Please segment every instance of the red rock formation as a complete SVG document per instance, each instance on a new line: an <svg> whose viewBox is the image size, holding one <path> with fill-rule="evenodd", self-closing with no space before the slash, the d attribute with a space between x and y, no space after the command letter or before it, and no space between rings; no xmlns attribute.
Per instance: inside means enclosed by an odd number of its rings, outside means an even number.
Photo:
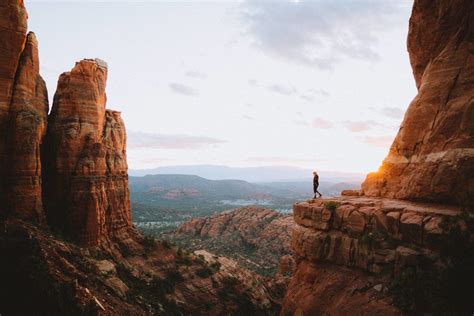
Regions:
<svg viewBox="0 0 474 316"><path fill-rule="evenodd" d="M413 7L408 36L408 49L415 79L418 90L418 94L409 106L399 132L392 145L389 153L378 172L369 174L362 186L365 195L458 204L472 197L474 190L474 83L474 54L472 48L474 40L474 2L470 0L443 1L439 0L416 0Z"/></svg>
<svg viewBox="0 0 474 316"><path fill-rule="evenodd" d="M5 0L0 3L0 98L0 215L4 214L6 203L4 189L6 185L5 178L6 145L8 120L8 115L13 89L14 82L20 57L26 40L27 24L27 13L22 0Z"/></svg>
<svg viewBox="0 0 474 316"><path fill-rule="evenodd" d="M473 217L465 220L460 220L460 212L458 208L396 200L375 198L344 196L339 198L329 199L320 199L294 204L294 219L299 226L294 231L292 245L298 265L289 284L281 315L288 313L302 315L325 314L329 315L348 314L398 314L398 310L391 305L391 300L387 293L378 293L384 288L388 288L394 278L398 278L407 268L440 269L446 265L442 252L443 245L451 244L453 236L442 225L450 222L472 232L474 222ZM378 290L372 288L379 283ZM454 248L459 245L449 245Z"/></svg>
<svg viewBox="0 0 474 316"><path fill-rule="evenodd" d="M246 207L228 211L204 218L195 218L181 224L173 237L180 241L180 238L192 239L193 249L206 249L218 254L229 256L235 259L244 267L258 271L276 271L280 261L280 257L291 254L291 243L293 231L296 225L291 215L284 215L272 210L256 207Z"/></svg>
<svg viewBox="0 0 474 316"><path fill-rule="evenodd" d="M40 148L46 131L48 108L48 96L45 82L39 74L38 44L34 34L30 32L18 66L9 112L8 131L8 137L6 144L7 157L6 162L6 175L7 185L5 189L8 209L16 217L41 222L44 217L42 201Z"/></svg>
<svg viewBox="0 0 474 316"><path fill-rule="evenodd" d="M107 75L107 65L101 60L82 60L70 72L64 73L60 76L49 121L45 153L45 201L48 220L55 227L60 228L64 227L64 232L82 244L89 246L97 245L102 238L119 236L132 226L131 219L125 146L126 142L125 128L119 112L105 110L106 98L105 90Z"/></svg>

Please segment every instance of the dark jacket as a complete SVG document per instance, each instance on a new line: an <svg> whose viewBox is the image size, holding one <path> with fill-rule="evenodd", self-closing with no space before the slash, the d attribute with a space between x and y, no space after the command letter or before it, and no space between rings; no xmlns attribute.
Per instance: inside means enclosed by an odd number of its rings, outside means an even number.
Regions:
<svg viewBox="0 0 474 316"><path fill-rule="evenodd" d="M314 175L313 182L313 187L315 191L318 188L319 184L319 177L316 173L316 175Z"/></svg>

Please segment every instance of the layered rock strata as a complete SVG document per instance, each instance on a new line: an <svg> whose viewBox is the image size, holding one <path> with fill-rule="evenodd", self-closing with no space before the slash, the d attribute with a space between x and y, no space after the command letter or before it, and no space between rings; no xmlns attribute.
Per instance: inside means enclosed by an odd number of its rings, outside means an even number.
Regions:
<svg viewBox="0 0 474 316"><path fill-rule="evenodd" d="M473 232L474 218L461 219L459 209L440 205L420 204L399 200L346 196L340 198L328 199L320 199L294 204L294 219L299 226L295 229L292 244L298 264L285 298L283 312L305 315L313 313L333 314L349 312L346 307L351 306L362 314L364 309L356 306L364 302L371 305L373 310L389 314L398 314L396 307L391 306L390 298L373 290L372 286L380 284L380 289L386 288L407 268L437 269L445 266L441 257L442 248L451 242L452 235L444 227L444 223L451 223L467 232ZM325 291L331 291L345 301L344 306L330 299ZM359 283L358 294L353 297L353 292L341 288L352 287ZM302 296L305 304L298 304ZM327 273L333 274L332 278L327 277ZM320 280L318 285L314 280ZM339 293L334 288L340 288Z"/></svg>
<svg viewBox="0 0 474 316"><path fill-rule="evenodd" d="M49 107L46 85L39 73L39 67L38 44L34 33L29 33L18 67L11 101L9 109L9 118L7 127L6 154L6 168L5 175L6 185L5 189L6 203L12 216L43 223L44 215L42 201L42 181L41 176L42 170L40 154L44 136L46 132L48 111Z"/></svg>
<svg viewBox="0 0 474 316"><path fill-rule="evenodd" d="M64 73L60 76L49 121L45 147L45 201L48 220L54 227L64 227L65 233L84 245L93 246L98 244L101 238L118 236L132 226L128 186L126 154L126 139L125 128L119 112L106 110L106 93L107 65L102 60L80 60L70 72Z"/></svg>
<svg viewBox="0 0 474 316"><path fill-rule="evenodd" d="M5 144L7 137L8 114L14 85L15 78L21 54L25 45L27 28L27 13L22 1L16 0L9 0L0 2L0 38L2 39L0 43L0 162L4 162L6 155ZM1 208L6 203L0 203ZM1 182L4 177L0 177Z"/></svg>
<svg viewBox="0 0 474 316"><path fill-rule="evenodd" d="M474 92L474 53L472 49L474 42L474 2L469 0L444 1L440 0L415 0L409 26L408 49L412 68L418 90L418 94L410 105L388 154L378 172L369 174L362 186L365 195L456 204L464 204L472 202L474 189Z"/></svg>

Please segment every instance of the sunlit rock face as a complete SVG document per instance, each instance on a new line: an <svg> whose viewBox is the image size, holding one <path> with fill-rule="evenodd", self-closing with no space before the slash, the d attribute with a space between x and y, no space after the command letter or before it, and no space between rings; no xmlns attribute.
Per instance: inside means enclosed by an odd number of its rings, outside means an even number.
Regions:
<svg viewBox="0 0 474 316"><path fill-rule="evenodd" d="M62 229L66 234L84 245L92 246L98 244L103 237L120 235L122 230L131 227L131 220L126 157L126 139L125 128L119 112L106 110L106 93L107 65L104 61L87 59L78 62L72 70L60 76L49 121L45 150L45 201L48 220L52 226Z"/></svg>
<svg viewBox="0 0 474 316"><path fill-rule="evenodd" d="M38 44L34 33L29 33L18 67L9 110L9 118L7 128L6 153L7 153L5 179L7 183L5 190L9 211L16 217L39 222L43 222L44 216L42 201L42 193L40 149L46 132L48 109L48 96L45 82L39 73L39 67Z"/></svg>
<svg viewBox="0 0 474 316"><path fill-rule="evenodd" d="M474 2L469 0L442 1L438 0L417 0L414 4L409 26L408 45L410 60L418 90L418 94L409 106L399 131L379 171L368 175L362 186L365 195L436 202L461 204L471 197L474 191L474 55L473 47L474 41Z"/></svg>
<svg viewBox="0 0 474 316"><path fill-rule="evenodd" d="M42 204L40 148L46 129L48 106L48 97L45 83L39 73L38 43L33 33L27 34L27 14L22 1L16 1L7 0L0 3L0 216L9 216L37 222L43 222L44 216Z"/></svg>

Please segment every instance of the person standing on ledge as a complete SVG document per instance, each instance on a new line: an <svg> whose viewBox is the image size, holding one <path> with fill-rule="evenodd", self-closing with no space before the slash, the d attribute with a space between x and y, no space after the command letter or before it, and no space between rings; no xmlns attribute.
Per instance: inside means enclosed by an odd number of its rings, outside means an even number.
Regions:
<svg viewBox="0 0 474 316"><path fill-rule="evenodd" d="M319 194L319 197L323 196L322 195L319 191L318 193L319 182L319 177L316 171L314 171L313 174L313 187L314 195L313 199L315 199L317 198L317 194Z"/></svg>

